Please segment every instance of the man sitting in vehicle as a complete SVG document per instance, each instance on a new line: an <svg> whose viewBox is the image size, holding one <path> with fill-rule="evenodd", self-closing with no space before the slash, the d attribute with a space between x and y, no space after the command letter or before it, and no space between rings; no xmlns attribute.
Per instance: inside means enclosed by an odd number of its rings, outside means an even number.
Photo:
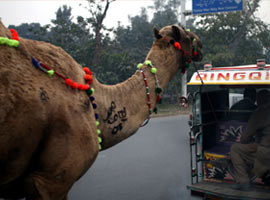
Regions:
<svg viewBox="0 0 270 200"><path fill-rule="evenodd" d="M254 88L246 88L244 91L244 98L233 105L232 106L230 110L231 110L229 118L231 119L229 120L235 120L243 122L247 122L249 118L253 112L257 107L255 104L256 98L256 89Z"/></svg>
<svg viewBox="0 0 270 200"><path fill-rule="evenodd" d="M254 174L255 172L256 177L262 177L269 172L270 168L270 111L270 95L269 91L265 90L261 90L257 95L257 101L258 107L252 115L251 115L247 125L246 130L241 136L240 143L234 143L231 147L230 154L231 160L231 164L228 165L228 172L230 173L237 183L233 188L243 190L247 190L251 187L251 182L255 179Z"/></svg>

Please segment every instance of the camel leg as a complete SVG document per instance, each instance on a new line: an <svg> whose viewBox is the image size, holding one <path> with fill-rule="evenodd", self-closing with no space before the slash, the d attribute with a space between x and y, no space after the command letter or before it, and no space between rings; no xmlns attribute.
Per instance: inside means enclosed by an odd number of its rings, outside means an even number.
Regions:
<svg viewBox="0 0 270 200"><path fill-rule="evenodd" d="M87 171L94 161L98 153L98 144L96 132L96 128L94 125L93 131L88 123L76 122L76 118L71 122L67 123L65 119L60 121L59 123L54 123L54 128L52 128L46 139L42 144L44 147L38 158L35 169L25 180L25 190L29 200L54 200L67 199L67 193L75 182Z"/></svg>

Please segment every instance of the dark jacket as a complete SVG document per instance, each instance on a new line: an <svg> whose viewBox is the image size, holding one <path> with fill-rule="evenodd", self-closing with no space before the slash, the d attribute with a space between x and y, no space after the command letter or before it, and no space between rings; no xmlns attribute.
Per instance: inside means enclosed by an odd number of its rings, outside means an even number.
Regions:
<svg viewBox="0 0 270 200"><path fill-rule="evenodd" d="M251 115L255 110L258 107L247 98L244 98L246 99L241 100L233 105L230 110L230 112L229 116L230 120L235 120L243 122L247 122L249 119Z"/></svg>

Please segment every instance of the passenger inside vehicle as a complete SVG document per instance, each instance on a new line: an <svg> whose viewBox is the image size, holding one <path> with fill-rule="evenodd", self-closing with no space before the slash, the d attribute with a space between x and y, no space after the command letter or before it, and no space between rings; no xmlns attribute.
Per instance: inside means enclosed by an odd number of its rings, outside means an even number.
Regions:
<svg viewBox="0 0 270 200"><path fill-rule="evenodd" d="M270 168L270 160L269 156L270 152L270 112L269 114L270 106L270 94L268 90L261 90L257 95L257 103L258 107L255 111L250 117L246 129L242 135L239 143L234 143L231 147L230 154L231 162L228 166L228 171L235 180L237 184L232 187L235 189L244 190L248 190L251 186L252 181L254 181L256 177L265 178L269 172Z"/></svg>
<svg viewBox="0 0 270 200"><path fill-rule="evenodd" d="M246 88L244 91L244 98L241 100L237 102L230 108L229 119L230 120L234 120L242 122L247 122L249 118L254 111L257 107L255 104L256 98L256 89L254 88Z"/></svg>

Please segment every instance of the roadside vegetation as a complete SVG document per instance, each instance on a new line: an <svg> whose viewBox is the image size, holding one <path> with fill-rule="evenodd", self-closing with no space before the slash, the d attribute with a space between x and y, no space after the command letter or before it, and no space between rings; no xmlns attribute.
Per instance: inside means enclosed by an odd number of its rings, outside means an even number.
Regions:
<svg viewBox="0 0 270 200"><path fill-rule="evenodd" d="M72 8L64 5L57 10L55 18L51 20L51 24L42 26L38 23L25 23L18 26L10 26L18 31L19 35L26 38L45 41L61 47L69 53L78 63L91 69L100 82L107 84L114 84L125 80L135 72L137 64L144 61L146 55L154 40L152 32L152 28L156 25L157 29L169 24L181 24L179 12L181 3L181 0L154 0L154 6L146 8L141 8L141 12L137 15L129 18L130 22L129 25L123 25L119 22L118 26L110 29L104 25L104 20L108 11L115 0L88 0L88 5L89 16L79 16L75 19L72 14ZM202 16L192 16L188 19L186 28L196 33L201 38L203 45L204 58L202 62L197 64L200 70L205 62L210 62L215 66L220 66L242 65L255 63L257 58L265 58L269 64L270 58L270 26L255 16L258 11L260 0L255 0L246 2L245 11L219 14L210 14ZM181 92L181 75L180 72L168 86L165 91L164 105L161 106L160 112L166 112L166 110L170 110L178 111L179 105L179 99ZM188 79L195 70L191 65L188 71ZM153 13L153 17L148 16L150 12ZM188 88L189 93L192 89Z"/></svg>

